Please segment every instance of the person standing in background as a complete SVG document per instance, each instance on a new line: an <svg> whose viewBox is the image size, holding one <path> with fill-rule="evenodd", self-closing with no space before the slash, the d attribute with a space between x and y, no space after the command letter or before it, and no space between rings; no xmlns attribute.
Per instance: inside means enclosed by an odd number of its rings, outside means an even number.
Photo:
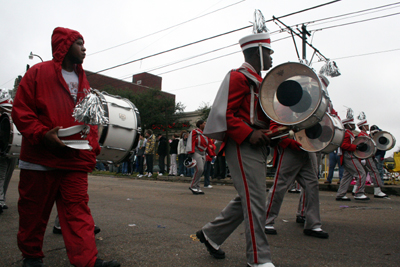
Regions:
<svg viewBox="0 0 400 267"><path fill-rule="evenodd" d="M145 133L146 139L145 152L144 152L146 160L147 168L146 173L147 171L146 176L151 177L153 173L153 160L155 149L156 139L154 135L153 134L152 130L148 129Z"/></svg>
<svg viewBox="0 0 400 267"><path fill-rule="evenodd" d="M179 134L175 133L172 137L172 141L170 144L170 161L171 163L169 172L169 176L177 176L177 153L179 141Z"/></svg>
<svg viewBox="0 0 400 267"><path fill-rule="evenodd" d="M179 166L178 173L181 177L185 176L186 172L186 169L184 165L184 160L185 160L187 156L186 151L186 146L188 133L186 131L182 131L180 135L180 138L178 143L178 147L177 149Z"/></svg>
<svg viewBox="0 0 400 267"><path fill-rule="evenodd" d="M158 175L162 176L164 174L165 170L165 157L167 156L168 152L168 142L166 138L161 134L158 134L157 138L159 143L158 145L157 152L157 153L159 157L159 170Z"/></svg>

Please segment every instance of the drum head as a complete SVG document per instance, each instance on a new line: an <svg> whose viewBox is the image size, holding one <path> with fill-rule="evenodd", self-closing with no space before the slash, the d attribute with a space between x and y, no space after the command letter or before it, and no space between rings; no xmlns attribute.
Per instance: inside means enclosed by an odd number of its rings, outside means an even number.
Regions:
<svg viewBox="0 0 400 267"><path fill-rule="evenodd" d="M4 114L0 116L0 151L1 153L5 153L7 150L10 143L11 135L11 124L9 116L6 114Z"/></svg>
<svg viewBox="0 0 400 267"><path fill-rule="evenodd" d="M323 96L321 83L317 75L312 69L305 65L300 63L294 63L290 62L279 65L272 69L267 75L261 84L260 95L260 102L263 109L267 116L274 121L284 125L293 125L298 124L306 120L314 114L319 107Z"/></svg>
<svg viewBox="0 0 400 267"><path fill-rule="evenodd" d="M367 145L367 149L365 151L361 151L357 150L352 153L358 158L363 159L365 159L374 156L376 152L376 145L374 141L370 138L366 136L357 136L352 144L357 145L363 143L364 143Z"/></svg>
<svg viewBox="0 0 400 267"><path fill-rule="evenodd" d="M395 145L396 141L392 134L388 133L390 132L383 131L382 131L375 133L373 136L373 140L375 141L377 148L377 149L385 151L388 150L392 149Z"/></svg>
<svg viewBox="0 0 400 267"><path fill-rule="evenodd" d="M317 152L322 150L329 145L334 135L334 131L335 129L331 117L326 113L322 120L313 126L295 133L295 140L302 144L302 149L311 152Z"/></svg>

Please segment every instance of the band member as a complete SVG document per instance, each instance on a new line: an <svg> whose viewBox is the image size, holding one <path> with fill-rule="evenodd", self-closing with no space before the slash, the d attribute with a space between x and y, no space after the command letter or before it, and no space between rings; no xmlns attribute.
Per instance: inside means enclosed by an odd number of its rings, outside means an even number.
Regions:
<svg viewBox="0 0 400 267"><path fill-rule="evenodd" d="M5 202L6 200L6 195L8 187L10 181L18 159L17 157L6 157L6 151L0 151L1 155L0 156L0 215L4 210L9 209ZM0 89L0 113L5 120L7 116L7 122L10 123L11 114L12 106L12 100L10 94L4 89ZM3 148L9 147L9 143L4 143L4 140L2 144ZM3 132L4 136L11 133L4 133ZM16 145L21 145L19 144L13 144Z"/></svg>
<svg viewBox="0 0 400 267"><path fill-rule="evenodd" d="M345 128L345 134L343 142L341 146L342 153L341 158L341 163L344 168L344 174L337 193L336 198L337 201L351 201L346 195L349 186L354 176L357 181L356 185L357 187L354 193L354 200L369 200L369 197L366 196L364 192L366 179L366 175L365 171L360 162L352 153L356 150L360 150L364 149L364 144L356 145L352 144L355 138L352 132L355 128L353 113L352 109L348 109L346 119L343 119L342 122Z"/></svg>
<svg viewBox="0 0 400 267"><path fill-rule="evenodd" d="M220 247L236 228L244 221L246 241L246 251L248 266L274 266L271 262L270 248L263 230L265 222L266 209L265 205L266 195L266 165L268 153L268 145L270 140L265 134L269 126L269 120L262 111L258 99L258 95L262 79L260 75L261 70L268 70L272 65L270 38L269 33L259 33L247 36L239 40L244 55L245 61L242 66L229 72L222 83L211 110L205 130L205 134L211 138L224 141L219 152L225 151L226 160L229 166L235 188L238 193L214 220L208 223L200 230L196 234L200 241L205 244L210 254L219 259L225 258L225 253Z"/></svg>
<svg viewBox="0 0 400 267"><path fill-rule="evenodd" d="M269 192L267 204L267 213L265 229L265 233L271 235L276 235L277 232L274 226L275 220L279 213L287 188L296 181L301 187L301 193L299 200L298 209L296 215L296 222L300 223L304 223L304 227L303 234L320 238L328 238L329 234L321 229L320 209L319 204L319 190L318 175L319 163L317 157L317 153L311 153L300 149L301 144L291 139L284 139L279 143L274 156L277 163L278 164L273 184ZM327 77L321 75L319 77L325 90L329 84ZM331 114L337 114L330 102L327 110ZM273 122L270 129L273 129L279 126L277 123Z"/></svg>
<svg viewBox="0 0 400 267"><path fill-rule="evenodd" d="M195 170L189 190L191 190L193 194L197 195L200 194L205 194L200 188L200 179L203 173L206 160L206 154L212 157L215 156L213 145L211 139L204 135L203 131L206 125L206 121L200 120L196 123L197 129L192 130L188 138L186 150L189 156L196 161Z"/></svg>
<svg viewBox="0 0 400 267"><path fill-rule="evenodd" d="M100 152L97 127L90 125L90 132L86 138L93 150L77 150L67 147L58 137L59 128L79 125L71 115L76 103L83 98L90 87L82 66L86 51L83 38L79 32L59 27L54 29L51 40L53 60L37 64L29 69L21 81L14 102L12 113L13 121L23 136L20 157L20 174L18 207L19 215L19 229L17 237L18 245L24 258L23 267L37 267L44 266L42 259L44 255L42 249L44 236L49 217L55 201L56 204L67 254L72 265L82 267L104 266L113 267L120 267L119 263L115 260L106 262L98 258L94 232L94 222L88 204L88 173L94 169L96 162L96 157ZM70 137L81 139L80 133Z"/></svg>
<svg viewBox="0 0 400 267"><path fill-rule="evenodd" d="M375 163L374 158L373 160L374 155L372 155L372 156L368 158L363 160L363 164L362 164L365 170L365 171L369 173L374 185L374 197L377 198L387 198L388 196L380 190L383 186L383 184L378 170ZM366 136L372 138L367 132L368 130L369 132L369 124L368 124L364 113L362 112L359 116L360 121L357 125L361 132L357 135L360 136Z"/></svg>

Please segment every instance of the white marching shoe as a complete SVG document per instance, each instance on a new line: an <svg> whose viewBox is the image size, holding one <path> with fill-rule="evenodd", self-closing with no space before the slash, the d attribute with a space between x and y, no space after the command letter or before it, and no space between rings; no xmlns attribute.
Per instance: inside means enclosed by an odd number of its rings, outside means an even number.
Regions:
<svg viewBox="0 0 400 267"><path fill-rule="evenodd" d="M374 190L374 197L377 198L388 198L388 195L382 192L380 187L375 187Z"/></svg>

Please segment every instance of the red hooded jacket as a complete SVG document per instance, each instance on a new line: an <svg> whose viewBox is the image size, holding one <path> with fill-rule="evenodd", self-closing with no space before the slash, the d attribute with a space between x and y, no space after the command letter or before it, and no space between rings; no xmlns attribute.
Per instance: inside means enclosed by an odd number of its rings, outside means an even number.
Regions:
<svg viewBox="0 0 400 267"><path fill-rule="evenodd" d="M86 137L93 149L92 151L82 150L77 150L66 147L56 152L51 152L44 146L43 137L50 130L58 126L66 128L83 123L76 122L72 115L75 104L68 87L62 75L61 66L63 60L72 44L78 39L83 38L78 31L58 27L54 31L52 37L52 44L53 60L34 65L26 73L20 83L14 102L12 112L12 118L14 123L23 136L20 159L24 161L54 168L90 172L92 171L96 163L96 156L100 151L100 147L98 143L98 135L97 126L91 126L89 135ZM75 71L79 78L78 101L85 96L90 87L81 65L76 65ZM80 134L76 134L62 139L77 140L82 140Z"/></svg>

